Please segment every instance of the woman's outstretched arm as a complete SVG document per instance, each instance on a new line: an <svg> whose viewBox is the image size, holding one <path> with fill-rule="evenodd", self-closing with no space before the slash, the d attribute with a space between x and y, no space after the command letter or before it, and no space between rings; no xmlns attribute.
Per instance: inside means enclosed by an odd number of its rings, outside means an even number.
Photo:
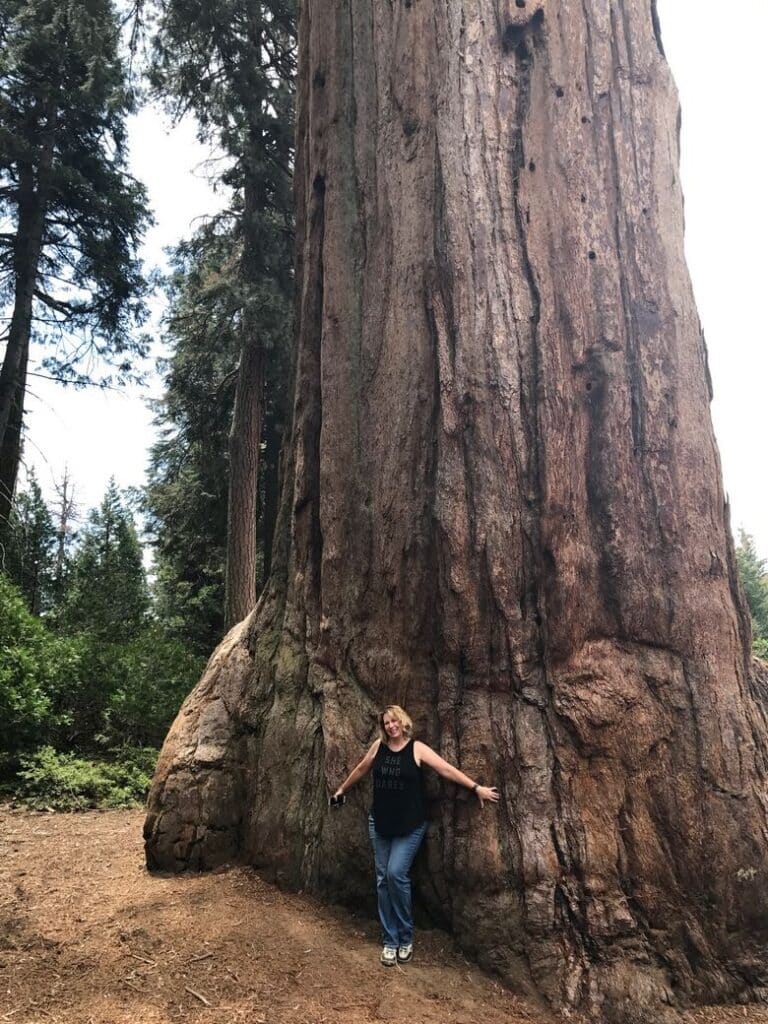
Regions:
<svg viewBox="0 0 768 1024"><path fill-rule="evenodd" d="M498 802L499 798L498 788L480 785L440 756L425 744L417 740L414 745L414 755L418 764L424 764L433 769L448 780L472 790L476 793L482 807L485 801Z"/></svg>
<svg viewBox="0 0 768 1024"><path fill-rule="evenodd" d="M342 795L364 777L370 771L381 741L382 740L376 739L364 757L350 773L338 789L334 792L333 796L337 797Z"/></svg>

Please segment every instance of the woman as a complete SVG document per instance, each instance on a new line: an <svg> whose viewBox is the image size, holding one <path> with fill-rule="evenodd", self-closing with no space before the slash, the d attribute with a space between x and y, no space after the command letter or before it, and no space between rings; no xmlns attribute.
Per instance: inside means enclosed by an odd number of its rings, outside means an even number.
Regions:
<svg viewBox="0 0 768 1024"><path fill-rule="evenodd" d="M401 707L392 704L380 716L380 736L334 794L336 801L373 769L374 783L373 807L369 819L369 833L374 851L379 915L385 940L380 963L389 966L410 961L413 955L413 932L410 869L426 830L426 816L422 780L422 765L427 765L449 780L472 790L477 796L482 807L485 801L497 802L500 798L496 787L482 786L443 759L424 743L412 739L413 722Z"/></svg>

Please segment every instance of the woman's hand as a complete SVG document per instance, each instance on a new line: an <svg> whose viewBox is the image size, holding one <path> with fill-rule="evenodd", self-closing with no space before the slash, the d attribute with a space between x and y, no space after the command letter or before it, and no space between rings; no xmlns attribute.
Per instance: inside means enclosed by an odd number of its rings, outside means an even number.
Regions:
<svg viewBox="0 0 768 1024"><path fill-rule="evenodd" d="M486 800L494 803L499 801L500 797L497 787L491 787L478 785L475 792L482 808Z"/></svg>
<svg viewBox="0 0 768 1024"><path fill-rule="evenodd" d="M332 798L334 800L344 795L343 787L341 786L333 793Z"/></svg>

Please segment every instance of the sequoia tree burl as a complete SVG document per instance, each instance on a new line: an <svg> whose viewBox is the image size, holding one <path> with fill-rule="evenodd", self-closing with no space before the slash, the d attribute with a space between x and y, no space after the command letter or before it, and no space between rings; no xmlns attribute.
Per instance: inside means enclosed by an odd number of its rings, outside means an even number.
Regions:
<svg viewBox="0 0 768 1024"><path fill-rule="evenodd" d="M678 104L650 0L305 0L302 11L296 184L298 328L295 408L271 578L256 611L226 638L170 731L152 789L145 838L151 867L204 868L235 859L263 867L285 882L341 899L368 900L372 887L361 791L341 814L328 814L326 800L374 736L374 710L394 700L410 709L422 737L472 776L499 786L503 801L483 812L448 785L432 784L432 821L417 882L419 898L477 959L517 985L532 984L556 1006L583 1006L607 1020L681 1001L735 997L762 984L766 930L766 723L749 663L749 623L737 577L709 405L706 353L683 255L682 201L678 177Z"/></svg>

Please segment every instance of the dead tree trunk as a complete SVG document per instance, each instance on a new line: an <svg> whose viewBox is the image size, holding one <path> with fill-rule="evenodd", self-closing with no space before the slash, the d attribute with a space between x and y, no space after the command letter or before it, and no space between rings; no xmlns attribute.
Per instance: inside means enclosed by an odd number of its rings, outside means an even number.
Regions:
<svg viewBox="0 0 768 1024"><path fill-rule="evenodd" d="M421 899L472 954L516 984L531 982L556 1005L577 1005L629 1022L631 1009L707 997L726 999L762 983L766 916L766 729L749 674L749 625L739 587L710 415L706 355L684 259L675 92L649 0L472 0L468 2L305 0L302 17L297 172L299 326L294 421L270 580L255 613L225 640L170 731L152 789L146 831L149 864L166 868L207 867L236 858L267 868L286 883L357 901L372 891L361 793L343 818L326 814L326 797L373 738L373 710L393 700L410 708L423 738L473 776L501 787L503 803L482 815L450 787L434 785L432 823L418 886Z"/></svg>

